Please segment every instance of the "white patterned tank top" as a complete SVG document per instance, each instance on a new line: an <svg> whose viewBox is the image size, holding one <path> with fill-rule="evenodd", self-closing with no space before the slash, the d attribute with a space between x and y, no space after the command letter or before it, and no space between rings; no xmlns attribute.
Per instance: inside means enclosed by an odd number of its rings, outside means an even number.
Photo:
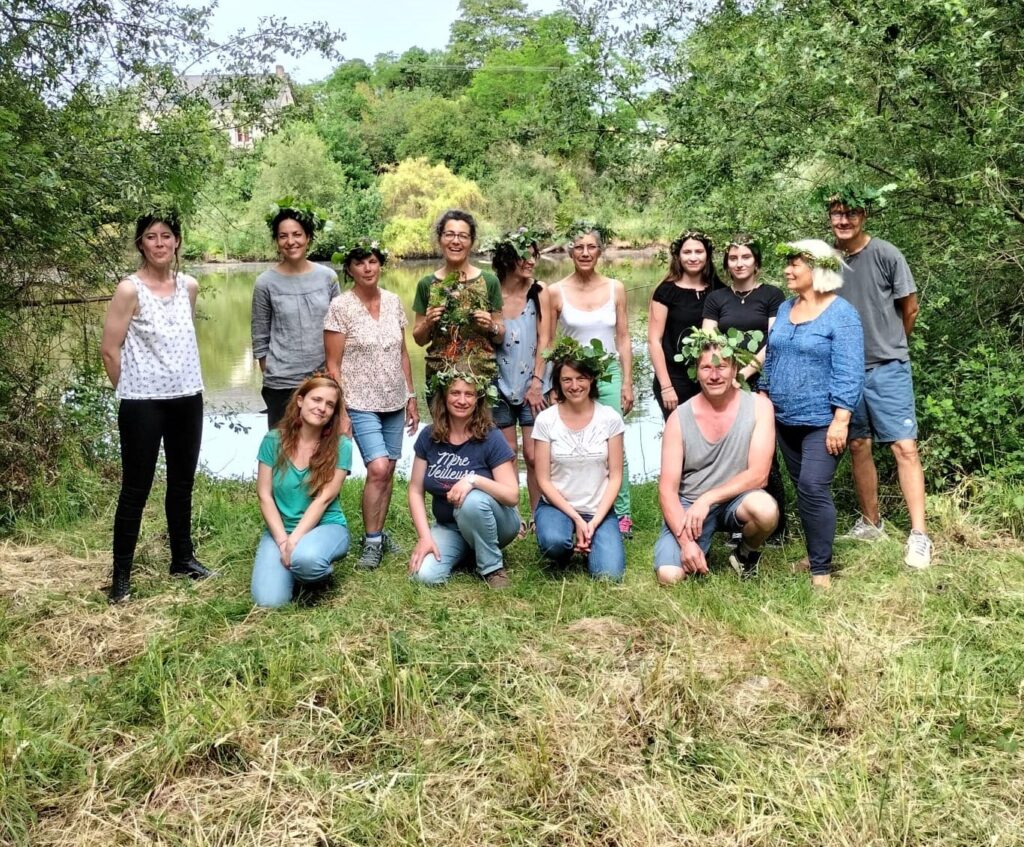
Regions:
<svg viewBox="0 0 1024 847"><path fill-rule="evenodd" d="M558 324L564 333L583 345L589 345L593 339L599 339L606 351L617 357L617 349L615 343L616 314L615 297L615 280L609 280L609 299L595 310L585 310L577 308L570 303L563 286L561 294L562 306Z"/></svg>
<svg viewBox="0 0 1024 847"><path fill-rule="evenodd" d="M203 391L200 363L190 300L184 274L177 274L173 294L165 298L156 297L135 273L129 277L136 287L139 311L130 322L121 350L121 371L116 393L118 399L167 399L193 395Z"/></svg>

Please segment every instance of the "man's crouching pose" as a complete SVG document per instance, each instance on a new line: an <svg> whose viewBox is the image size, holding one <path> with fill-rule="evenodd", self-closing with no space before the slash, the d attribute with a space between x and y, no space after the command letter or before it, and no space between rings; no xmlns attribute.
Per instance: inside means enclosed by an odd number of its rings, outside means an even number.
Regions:
<svg viewBox="0 0 1024 847"><path fill-rule="evenodd" d="M660 584L674 584L690 574L707 574L707 555L714 531L742 532L742 540L730 556L731 565L743 579L756 575L762 545L778 523L778 505L762 488L766 483L775 447L774 410L768 398L741 390L736 386L737 365L734 359L721 356L721 347L709 340L703 346L697 364L696 376L701 392L680 407L668 418L663 435L659 498L664 518L663 530L655 546L654 565Z"/></svg>

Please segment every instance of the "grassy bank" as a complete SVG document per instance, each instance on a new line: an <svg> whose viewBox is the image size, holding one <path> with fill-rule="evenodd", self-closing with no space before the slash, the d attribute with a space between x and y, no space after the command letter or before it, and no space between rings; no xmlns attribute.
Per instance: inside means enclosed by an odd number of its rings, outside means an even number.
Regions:
<svg viewBox="0 0 1024 847"><path fill-rule="evenodd" d="M169 581L159 508L147 511L134 602L110 609L97 589L108 581L110 506L83 518L54 509L0 544L0 842L17 844L560 845L1016 845L1024 824L1024 758L1020 746L1024 689L1024 572L1021 548L945 497L930 500L938 552L936 567L920 575L902 570L899 543L839 548L840 571L831 594L816 596L786 565L803 553L798 544L767 554L759 581L741 585L727 568L669 591L656 589L649 565L658 509L653 486L636 488L638 531L623 586L594 585L580 572L546 573L530 540L512 547L513 589L496 595L468 575L437 591L410 586L398 561L367 575L342 562L334 589L317 605L272 612L252 610L247 582L260 521L250 485L206 482L197 494L196 519L201 558L224 576L196 587ZM357 515L358 485L345 486L345 513ZM408 548L408 520L397 528Z"/></svg>

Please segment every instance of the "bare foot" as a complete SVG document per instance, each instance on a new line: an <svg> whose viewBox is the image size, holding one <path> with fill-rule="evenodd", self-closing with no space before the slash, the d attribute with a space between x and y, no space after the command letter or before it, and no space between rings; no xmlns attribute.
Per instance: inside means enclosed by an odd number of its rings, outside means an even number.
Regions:
<svg viewBox="0 0 1024 847"><path fill-rule="evenodd" d="M791 565L791 571L794 573L805 573L810 571L810 565L809 558L805 557L797 562L796 562Z"/></svg>

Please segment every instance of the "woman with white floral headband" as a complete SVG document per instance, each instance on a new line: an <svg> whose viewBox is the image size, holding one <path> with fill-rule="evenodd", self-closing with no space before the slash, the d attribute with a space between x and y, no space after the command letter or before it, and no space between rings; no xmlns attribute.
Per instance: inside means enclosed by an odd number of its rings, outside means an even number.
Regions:
<svg viewBox="0 0 1024 847"><path fill-rule="evenodd" d="M776 252L786 263L784 274L788 289L797 296L781 304L769 336L766 359L758 390L767 394L775 407L777 440L797 492L797 504L809 557L800 564L809 570L814 588L829 588L837 512L831 494L832 479L847 442L850 418L860 399L864 382L863 330L857 310L834 292L842 285L840 254L822 240L810 239L778 245Z"/></svg>
<svg viewBox="0 0 1024 847"><path fill-rule="evenodd" d="M566 235L569 253L574 265L573 273L549 287L552 315L544 348L550 348L554 340L556 324L561 333L584 345L590 345L595 339L614 357L609 366L609 380L600 383L598 400L624 416L629 414L634 404L632 381L632 344L629 329L625 287L620 281L604 276L597 269L609 231L598 223L580 221L573 224ZM626 462L614 507L621 533L627 538L632 538L631 500L628 467Z"/></svg>
<svg viewBox="0 0 1024 847"><path fill-rule="evenodd" d="M322 329L328 374L342 385L353 434L367 471L362 500L364 535L362 552L355 566L368 571L379 567L386 553L399 553L398 546L384 529L391 499L395 469L401 454L404 428L412 436L420 423L405 335L407 320L399 296L379 287L381 272L389 253L376 241L363 239L339 250L334 257L354 286L332 300Z"/></svg>
<svg viewBox="0 0 1024 847"><path fill-rule="evenodd" d="M518 479L513 452L492 422L487 391L493 391L489 376L476 374L462 363L450 363L432 377L431 423L421 431L414 446L415 456L408 486L409 508L418 538L409 566L410 577L423 584L436 585L447 581L455 565L472 560L478 573L493 590L509 587L501 550L517 537L520 528ZM434 526L428 520L424 494L431 494Z"/></svg>

